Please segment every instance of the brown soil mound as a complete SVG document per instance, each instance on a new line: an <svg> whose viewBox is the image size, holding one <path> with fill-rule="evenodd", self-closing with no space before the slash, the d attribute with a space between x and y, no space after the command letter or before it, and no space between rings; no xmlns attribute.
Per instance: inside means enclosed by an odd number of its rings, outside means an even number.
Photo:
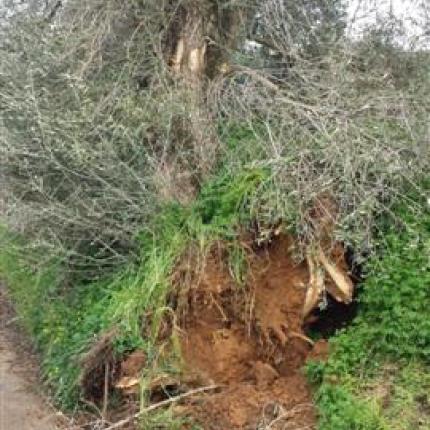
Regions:
<svg viewBox="0 0 430 430"><path fill-rule="evenodd" d="M225 256L214 250L207 258L197 279L189 283L190 287L180 302L178 310L181 316L181 343L187 383L198 385L218 384L222 387L219 392L206 395L191 406L192 414L205 430L254 429L266 428L277 429L314 429L315 416L309 388L301 369L313 348L312 342L306 337L303 328L303 307L309 275L308 267L305 261L298 263L293 258L293 240L285 236L276 239L272 244L250 255L247 281L241 288L234 282L227 266Z"/></svg>

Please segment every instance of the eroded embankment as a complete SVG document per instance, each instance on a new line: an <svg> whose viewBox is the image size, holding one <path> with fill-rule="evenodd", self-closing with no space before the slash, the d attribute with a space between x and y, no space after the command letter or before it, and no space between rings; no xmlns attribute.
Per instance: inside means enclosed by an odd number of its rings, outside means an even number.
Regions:
<svg viewBox="0 0 430 430"><path fill-rule="evenodd" d="M309 277L309 270L305 260L297 263L294 258L294 241L288 237L282 235L270 245L248 254L248 272L245 285L239 287L232 277L222 248L214 248L192 279L188 279L189 287L181 291L177 313L180 326L181 346L185 369L184 381L189 385L219 384L221 389L212 394L208 394L189 404L187 410L207 430L214 429L302 428L314 428L315 416L310 389L301 368L309 356L319 355L324 346L319 343L315 347L304 331L303 309ZM337 246L328 254L340 270L345 271L346 266L343 254Z"/></svg>

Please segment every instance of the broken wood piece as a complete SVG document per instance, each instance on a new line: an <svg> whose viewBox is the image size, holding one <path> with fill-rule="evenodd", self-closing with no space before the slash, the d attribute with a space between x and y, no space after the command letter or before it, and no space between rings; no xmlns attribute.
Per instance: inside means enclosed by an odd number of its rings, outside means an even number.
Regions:
<svg viewBox="0 0 430 430"><path fill-rule="evenodd" d="M322 293L324 289L324 274L320 267L320 263L316 257L312 253L308 252L306 256L310 275L308 288L306 294L305 303L303 309L303 317L305 318L316 308L321 297Z"/></svg>
<svg viewBox="0 0 430 430"><path fill-rule="evenodd" d="M318 256L318 260L323 266L334 283L335 288L331 288L330 294L339 302L342 302L347 304L352 301L354 287L352 282L348 275L346 274L329 261L322 250L323 249L319 249Z"/></svg>
<svg viewBox="0 0 430 430"><path fill-rule="evenodd" d="M124 376L115 384L115 388L122 390L126 394L135 394L139 391L141 383L141 378L138 376ZM180 386L180 381L168 375L159 375L158 377L150 381L146 388L151 392L155 390L162 389L168 386Z"/></svg>
<svg viewBox="0 0 430 430"><path fill-rule="evenodd" d="M115 384L115 388L122 390L126 394L130 394L137 393L139 389L141 380L140 377L136 377L124 376Z"/></svg>

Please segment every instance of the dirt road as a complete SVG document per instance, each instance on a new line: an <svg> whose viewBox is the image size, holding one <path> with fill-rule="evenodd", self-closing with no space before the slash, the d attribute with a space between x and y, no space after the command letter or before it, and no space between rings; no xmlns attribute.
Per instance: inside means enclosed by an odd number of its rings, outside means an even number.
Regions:
<svg viewBox="0 0 430 430"><path fill-rule="evenodd" d="M24 351L18 340L19 338L10 322L13 317L5 299L5 290L0 285L0 430L57 430L57 426L53 423L56 419L55 412L44 402L43 397L36 392L37 380L37 372L32 361Z"/></svg>

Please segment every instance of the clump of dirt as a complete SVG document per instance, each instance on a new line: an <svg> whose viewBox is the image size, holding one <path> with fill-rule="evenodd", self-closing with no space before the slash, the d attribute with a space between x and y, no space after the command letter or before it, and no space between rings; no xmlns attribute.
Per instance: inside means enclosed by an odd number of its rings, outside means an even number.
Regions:
<svg viewBox="0 0 430 430"><path fill-rule="evenodd" d="M312 353L314 345L304 332L303 308L309 276L307 261L297 262L294 257L294 240L290 237L282 235L271 243L248 256L248 273L245 285L239 286L235 283L228 268L226 255L215 248L202 264L198 277L189 283L190 287L182 295L178 305L178 320L180 325L182 356L185 364L184 379L190 386L217 384L221 387L219 391L200 398L188 406L192 415L206 430L251 429L264 428L270 424L272 429L285 428L313 428L315 421L315 412L312 405L311 393L301 369L306 360ZM345 264L337 249L330 258L341 266ZM326 351L315 351L315 355L325 355ZM318 348L324 350L325 346L321 343Z"/></svg>

